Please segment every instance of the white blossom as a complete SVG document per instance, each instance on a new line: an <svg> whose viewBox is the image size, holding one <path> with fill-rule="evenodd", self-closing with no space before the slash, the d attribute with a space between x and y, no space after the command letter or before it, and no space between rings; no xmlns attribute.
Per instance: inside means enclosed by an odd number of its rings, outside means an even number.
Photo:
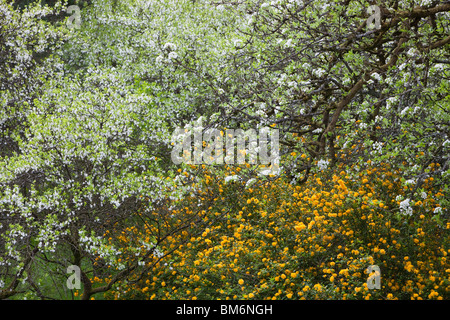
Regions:
<svg viewBox="0 0 450 320"><path fill-rule="evenodd" d="M176 59L178 56L179 55L175 52L173 51L169 53L168 58L171 60Z"/></svg>
<svg viewBox="0 0 450 320"><path fill-rule="evenodd" d="M410 205L410 200L409 198L404 200L400 203L400 211L403 215L407 215L411 216L413 211L412 207Z"/></svg>
<svg viewBox="0 0 450 320"><path fill-rule="evenodd" d="M322 160L322 159L318 161L317 165L320 170L324 170L328 168L329 162L328 160Z"/></svg>
<svg viewBox="0 0 450 320"><path fill-rule="evenodd" d="M239 176L235 175L231 176L224 177L226 178L224 179L225 183L227 183L231 181L235 181L239 180Z"/></svg>
<svg viewBox="0 0 450 320"><path fill-rule="evenodd" d="M314 130L313 129L312 133L318 134L322 132L324 130L322 128L318 128Z"/></svg>
<svg viewBox="0 0 450 320"><path fill-rule="evenodd" d="M285 43L285 45L284 43L285 48L289 48L293 46L292 41L294 40L292 39L288 39Z"/></svg>
<svg viewBox="0 0 450 320"><path fill-rule="evenodd" d="M169 50L173 51L177 49L176 45L173 43L169 42L165 44L164 47L165 50Z"/></svg>
<svg viewBox="0 0 450 320"><path fill-rule="evenodd" d="M377 73L374 73L370 76L373 76L371 77L377 80L380 81L382 80L381 76Z"/></svg>

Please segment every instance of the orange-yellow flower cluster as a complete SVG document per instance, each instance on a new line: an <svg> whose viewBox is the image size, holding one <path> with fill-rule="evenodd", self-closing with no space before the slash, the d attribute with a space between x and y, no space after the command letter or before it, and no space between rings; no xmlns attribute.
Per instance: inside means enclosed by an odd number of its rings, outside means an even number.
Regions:
<svg viewBox="0 0 450 320"><path fill-rule="evenodd" d="M292 185L283 179L257 181L250 187L243 182L225 183L223 177L234 174L239 170L228 166L223 173L216 169L203 168L202 183L196 184L198 195L173 204L172 215L180 218L171 220L175 227L185 217L197 217L196 222L165 239L160 245L160 250L169 254L161 260L155 259L148 262L145 275L135 282L119 283L118 288L106 295L114 298L167 299L448 299L450 295L450 266L448 262L450 252L449 227L437 225L433 212L442 193L433 189L431 178L425 181L426 198L414 203L414 215L404 216L398 211L399 201L395 197L411 191L402 187L397 178L398 173L388 165L375 167L369 166L356 174L342 167L333 174L316 176L303 185ZM150 225L141 231L127 230L118 240L139 238L148 240L158 232L158 224ZM372 265L379 266L381 274L381 289L368 289L366 269ZM199 197L203 201L201 206L197 205Z"/></svg>

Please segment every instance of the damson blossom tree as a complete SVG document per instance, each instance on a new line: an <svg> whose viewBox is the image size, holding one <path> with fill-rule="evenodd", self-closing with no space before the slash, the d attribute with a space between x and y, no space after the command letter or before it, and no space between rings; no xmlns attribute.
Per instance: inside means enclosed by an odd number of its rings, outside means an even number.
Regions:
<svg viewBox="0 0 450 320"><path fill-rule="evenodd" d="M16 10L2 2L3 18L8 21L14 15L17 25L11 27L12 36L4 39L7 50L22 50L23 58L12 53L2 62L3 78L21 76L22 82L5 82L6 93L1 95L5 106L11 103L8 95L15 93L23 98L14 102L14 106L20 106L19 130L12 125L7 137L13 147L5 148L0 161L0 277L0 298L6 298L22 292L27 297L53 298L67 296L66 269L73 264L81 269L82 299L89 299L93 294L110 290L117 281L141 274L148 268L147 264L161 259L168 253L158 250L159 244L171 235L187 228L195 220L195 215L169 215L167 200L175 201L190 192L190 184L182 181L170 160L170 140L173 128L189 120L198 112L208 112L213 106L215 88L203 81L205 70L214 68L216 56L205 54L207 50L217 51L223 45L212 41L210 29L222 25L229 27L234 18L207 5L192 16L195 6L192 2L98 1L84 8L80 30L66 30L64 18L50 24L42 19L45 12L64 11L66 3L43 8L37 5L23 11ZM130 240L125 246L118 241L131 229L135 232L146 232L145 242ZM110 279L103 287L92 287L91 278L100 275ZM28 38L20 37L20 32L27 33L19 23L24 19L34 32ZM44 56L33 58L35 42L47 49ZM23 43L23 50L13 45L14 36L21 41L29 39L30 45ZM10 124L12 117L3 109L3 123ZM183 61L189 68L189 73L176 66ZM47 288L50 281L54 282L56 290ZM109 243L107 234L114 237L115 244ZM23 72L32 72L31 67L37 69L31 77ZM48 39L49 35L56 43L50 46ZM42 27L40 34L34 25ZM205 98L205 104L199 100L200 96ZM148 238L149 230L154 234Z"/></svg>
<svg viewBox="0 0 450 320"><path fill-rule="evenodd" d="M146 209L139 214L145 217L152 204L164 198L162 190L172 190L169 181L158 177L157 160L151 149L152 141L159 130L157 121L151 121L153 117L148 98L131 94L120 96L120 77L111 73L96 69L96 75L83 80L71 79L61 80L53 78L50 82L51 88L36 101L34 109L27 113L28 127L23 140L18 142L21 154L4 160L2 173L3 191L2 203L4 224L7 230L3 237L6 253L4 264L8 267L11 261L17 261L19 267L24 268L22 252L16 245L27 245L33 254L42 254L49 260L52 255L60 256L61 247L72 253L73 259L66 255L58 261L64 265L74 264L80 267L82 257L96 254L113 266L120 266L115 263L117 251L114 247L107 247L97 239L106 231L114 229L114 223L132 219L142 206ZM21 183L18 179L30 174L34 172L38 179ZM142 205L141 195L146 195L147 206ZM96 243L94 252L89 243ZM146 130L141 129L144 123L148 123ZM84 278L87 297L89 292Z"/></svg>
<svg viewBox="0 0 450 320"><path fill-rule="evenodd" d="M413 180L416 186L409 198L419 198L424 179L434 176L436 187L443 189L449 199L449 124L450 4L446 1L305 1L278 0L272 1L214 2L247 19L247 25L241 28L241 36L236 41L236 51L229 59L222 86L226 99L221 106L224 111L223 123L245 123L250 127L260 123L275 124L280 130L281 144L297 154L290 164L285 163L285 170L294 182L302 183L328 161L331 168L338 163L356 164L363 168L369 159L373 164L388 163L400 171L405 181ZM379 28L369 26L371 5L376 5L380 12ZM438 163L440 169L430 172L430 163Z"/></svg>

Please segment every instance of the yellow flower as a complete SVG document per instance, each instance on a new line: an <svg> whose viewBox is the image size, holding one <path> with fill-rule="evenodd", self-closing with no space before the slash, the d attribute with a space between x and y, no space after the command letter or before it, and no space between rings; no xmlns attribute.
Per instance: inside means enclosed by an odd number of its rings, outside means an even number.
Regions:
<svg viewBox="0 0 450 320"><path fill-rule="evenodd" d="M349 275L348 270L349 269L343 269L339 271L339 275L343 275L348 276Z"/></svg>
<svg viewBox="0 0 450 320"><path fill-rule="evenodd" d="M300 232L301 231L305 229L307 227L301 222L294 227L296 231Z"/></svg>
<svg viewBox="0 0 450 320"><path fill-rule="evenodd" d="M244 283L244 280L243 279L239 279L238 283L241 285L245 284Z"/></svg>

